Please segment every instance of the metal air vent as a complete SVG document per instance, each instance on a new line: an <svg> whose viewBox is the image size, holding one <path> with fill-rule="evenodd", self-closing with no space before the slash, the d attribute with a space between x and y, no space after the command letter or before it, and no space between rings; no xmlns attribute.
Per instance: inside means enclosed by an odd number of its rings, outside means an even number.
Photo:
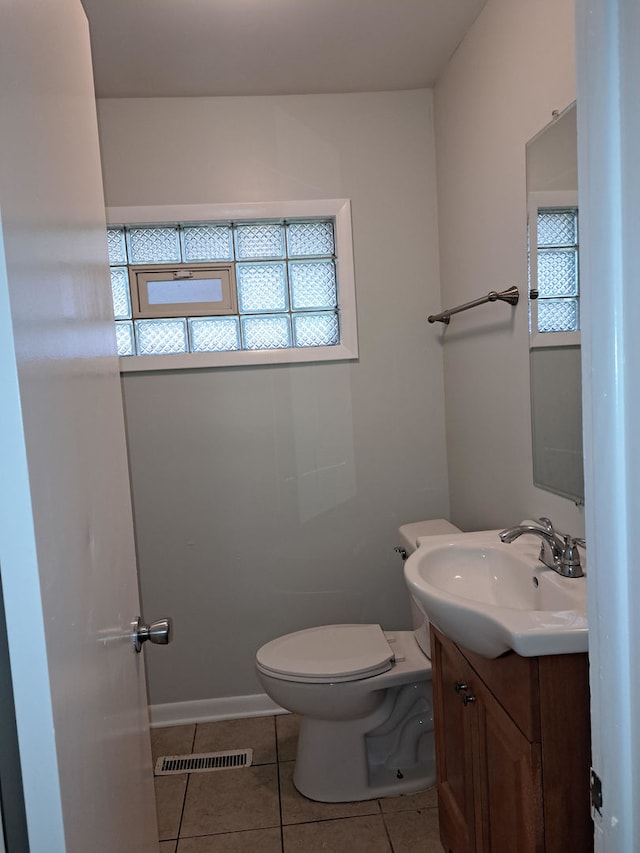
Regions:
<svg viewBox="0 0 640 853"><path fill-rule="evenodd" d="M224 751L209 753L165 756L161 756L156 763L154 772L155 776L185 773L206 772L217 770L238 769L249 767L252 763L253 749L246 750Z"/></svg>

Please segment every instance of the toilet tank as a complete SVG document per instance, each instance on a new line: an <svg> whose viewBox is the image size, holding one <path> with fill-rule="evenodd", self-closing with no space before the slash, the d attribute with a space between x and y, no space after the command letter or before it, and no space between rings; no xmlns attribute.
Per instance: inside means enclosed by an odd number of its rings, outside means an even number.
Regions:
<svg viewBox="0 0 640 853"><path fill-rule="evenodd" d="M445 519L431 519L402 525L399 529L399 544L398 548L404 560L416 550L418 538L433 535L441 535L461 533L460 529ZM410 598L412 621L415 636L419 646L426 655L430 658L430 638L428 621L413 599Z"/></svg>

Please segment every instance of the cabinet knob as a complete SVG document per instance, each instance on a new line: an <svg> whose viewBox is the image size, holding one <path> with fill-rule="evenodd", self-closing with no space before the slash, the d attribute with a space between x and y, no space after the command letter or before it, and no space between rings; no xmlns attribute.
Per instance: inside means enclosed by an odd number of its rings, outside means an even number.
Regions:
<svg viewBox="0 0 640 853"><path fill-rule="evenodd" d="M459 693L468 689L468 685L466 683L462 682L456 682L455 686L455 690L458 694Z"/></svg>
<svg viewBox="0 0 640 853"><path fill-rule="evenodd" d="M466 694L462 697L463 704L466 706L470 703L475 702L476 700L474 695Z"/></svg>

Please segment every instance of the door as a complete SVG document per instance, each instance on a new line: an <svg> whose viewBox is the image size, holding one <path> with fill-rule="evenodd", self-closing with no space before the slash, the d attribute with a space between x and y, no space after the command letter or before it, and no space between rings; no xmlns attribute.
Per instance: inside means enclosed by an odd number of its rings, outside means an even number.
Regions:
<svg viewBox="0 0 640 853"><path fill-rule="evenodd" d="M576 32L578 127L578 176L580 203L580 252L584 446L585 450L585 518L589 557L588 606L593 770L602 788L594 810L596 853L640 850L640 726L637 719L640 702L640 574L638 570L638 520L640 516L640 383L637 376L640 359L638 264L638 235L640 231L640 175L638 152L640 129L640 100L637 93L640 76L640 4L626 0L576 0Z"/></svg>
<svg viewBox="0 0 640 853"><path fill-rule="evenodd" d="M480 795L480 809L484 851L517 851L521 853L540 853L545 849L543 829L541 750L539 743L530 743L509 715L480 680L475 679L473 711L477 716L478 757L476 786Z"/></svg>
<svg viewBox="0 0 640 853"><path fill-rule="evenodd" d="M28 838L31 853L125 853L158 853L143 658L133 651L130 626L139 609L122 406L110 304L101 175L87 22L79 0L23 0L2 5L0 40L0 454L0 563Z"/></svg>
<svg viewBox="0 0 640 853"><path fill-rule="evenodd" d="M438 793L443 846L450 853L492 852L537 853L544 849L542 814L542 781L540 744L530 742L452 642L432 631L433 685L438 777Z"/></svg>
<svg viewBox="0 0 640 853"><path fill-rule="evenodd" d="M443 642L433 631L431 637L435 728L436 760L438 783L438 800L442 842L448 853L469 853L476 850L476 795L473 785L475 753L474 719L473 708L466 703L464 698L469 691L474 692L474 686L477 681L472 669L450 641Z"/></svg>

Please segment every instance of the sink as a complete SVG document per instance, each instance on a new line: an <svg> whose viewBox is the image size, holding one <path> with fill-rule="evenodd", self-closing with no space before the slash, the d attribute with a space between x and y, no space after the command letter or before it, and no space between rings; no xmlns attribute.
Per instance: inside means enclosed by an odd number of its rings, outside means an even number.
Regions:
<svg viewBox="0 0 640 853"><path fill-rule="evenodd" d="M586 578L564 578L538 561L540 540L532 536L522 536L511 544L501 543L498 530L424 537L418 540L418 548L406 561L404 570L406 583L413 598L432 624L456 643L487 658L496 658L510 649L525 657L543 655L587 652L588 632L586 602Z"/></svg>

